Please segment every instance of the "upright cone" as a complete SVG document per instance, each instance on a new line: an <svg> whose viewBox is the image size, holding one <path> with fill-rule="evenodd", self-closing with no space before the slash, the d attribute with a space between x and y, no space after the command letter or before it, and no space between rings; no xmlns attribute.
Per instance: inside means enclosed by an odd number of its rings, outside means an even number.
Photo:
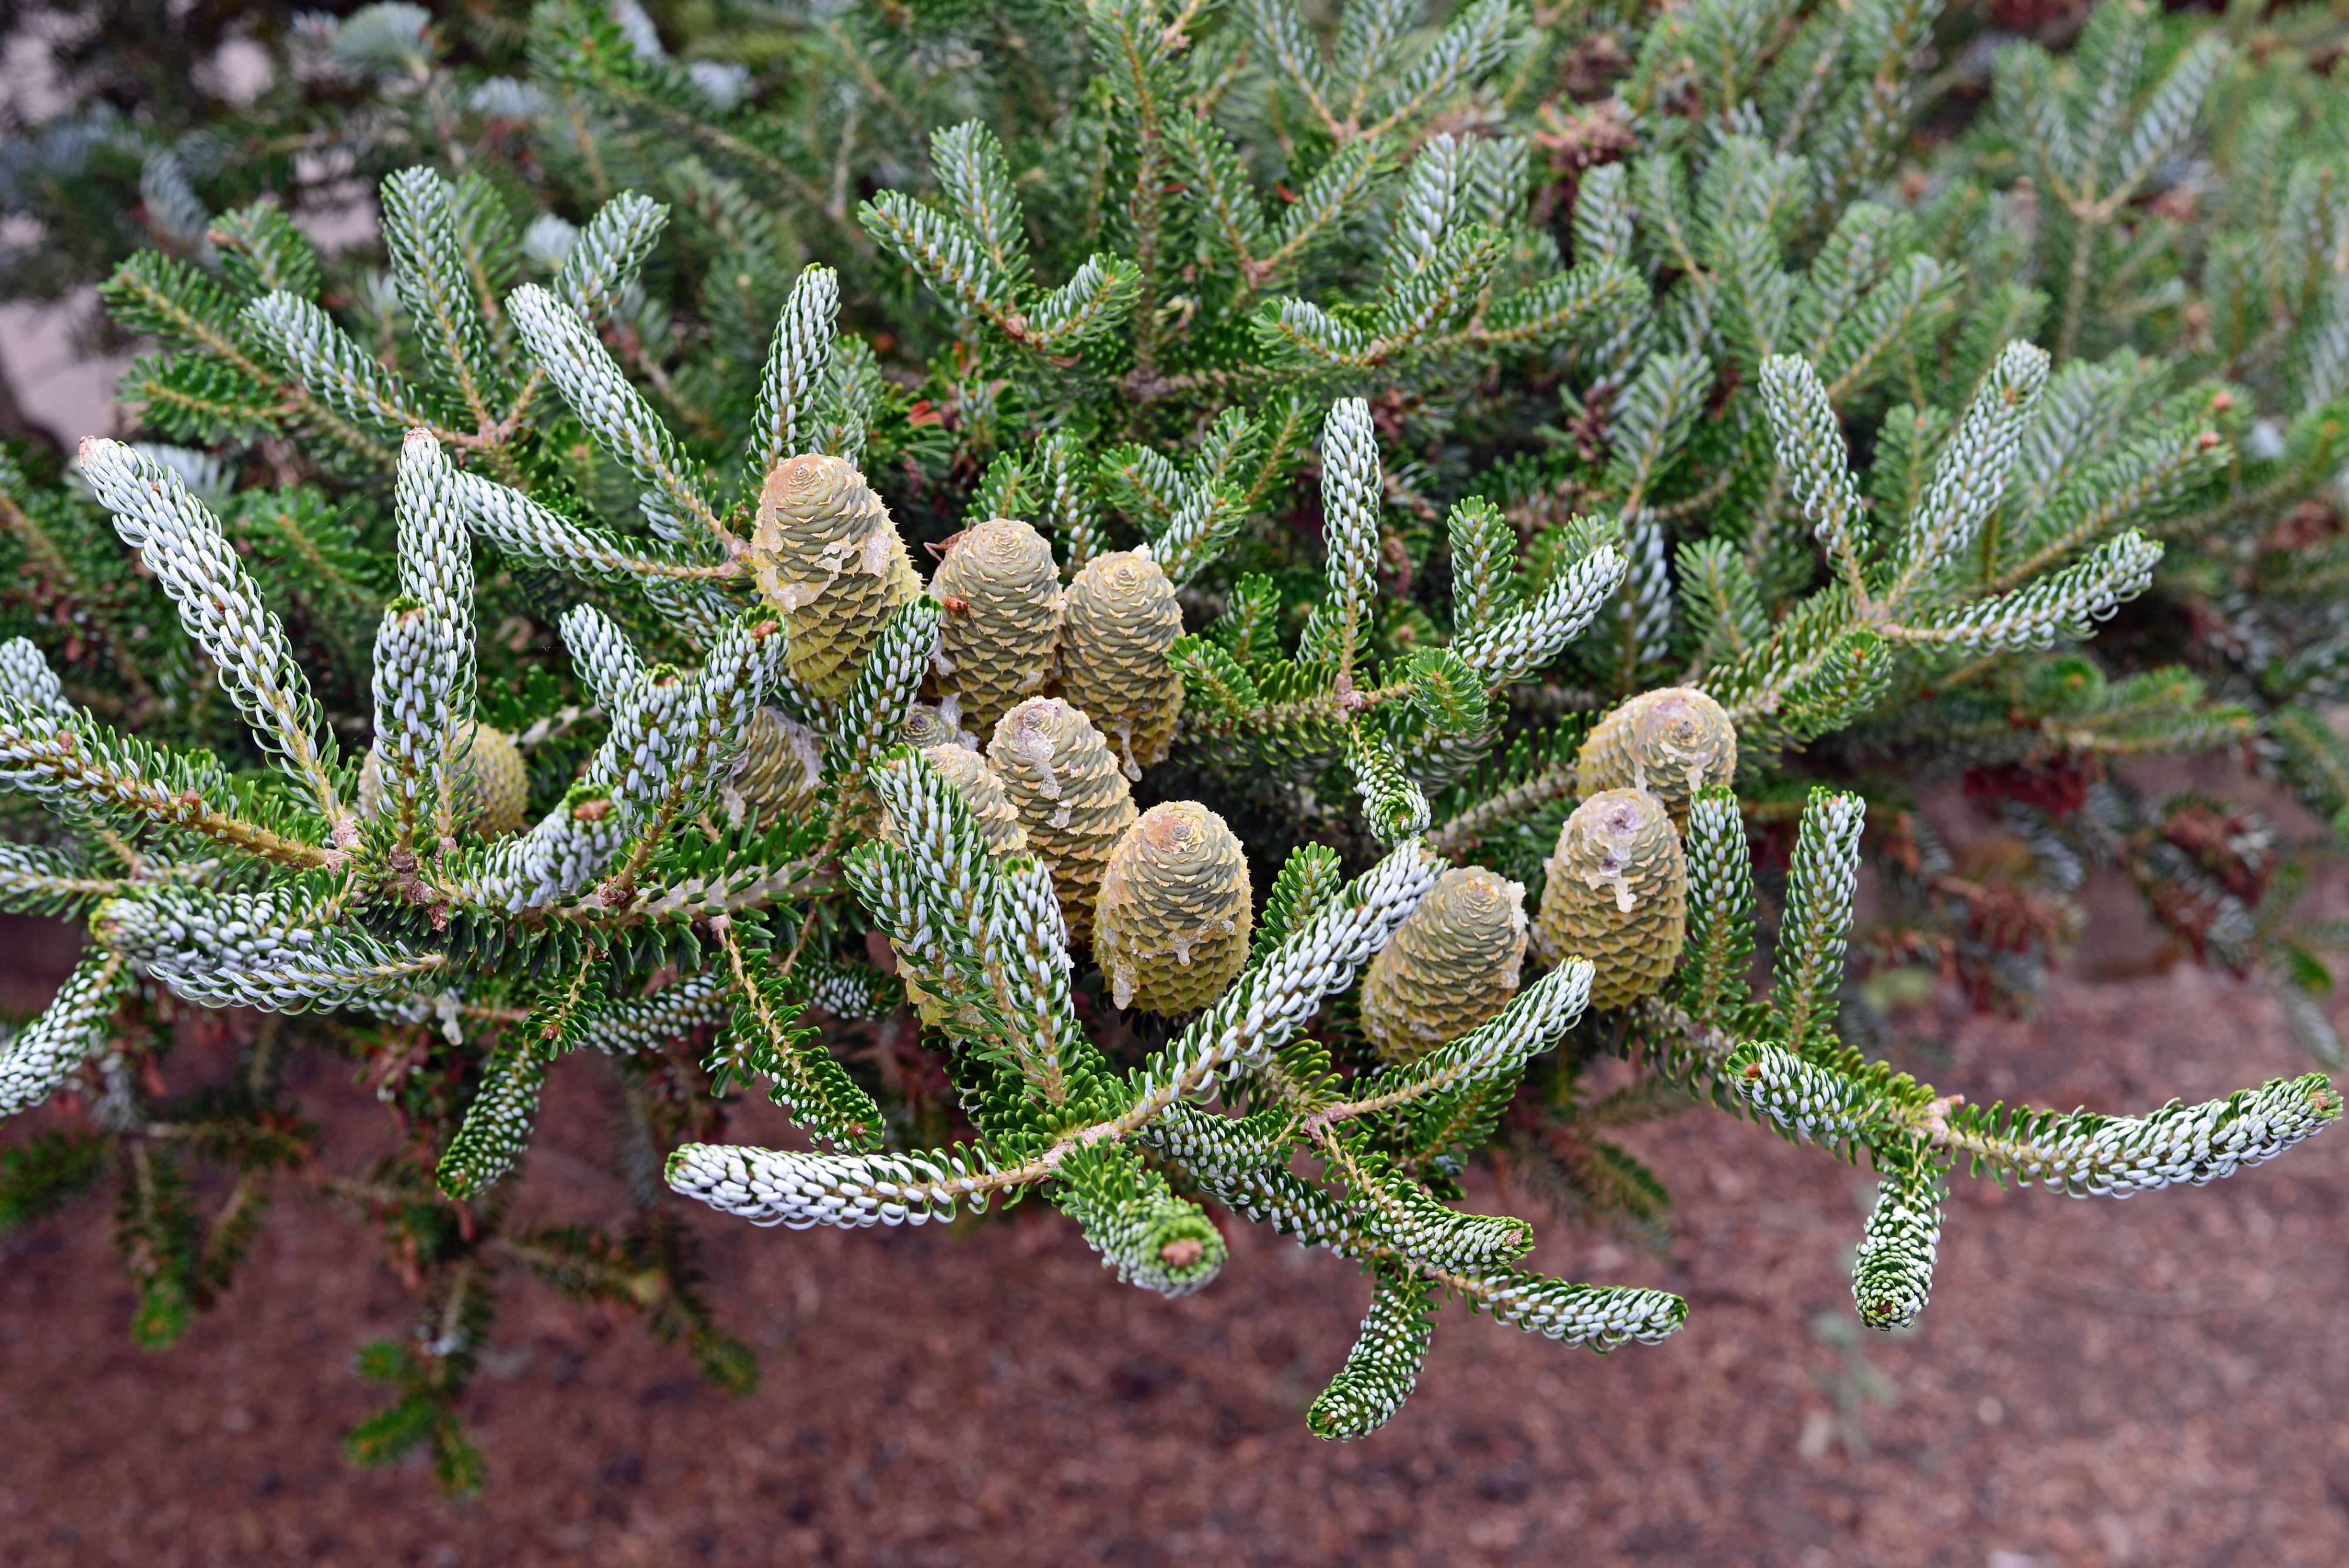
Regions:
<svg viewBox="0 0 2349 1568"><path fill-rule="evenodd" d="M1044 684L1058 632L1061 612L1059 573L1050 545L1027 522L999 518L983 522L955 537L932 578L931 590L946 607L940 647L947 666L944 680L961 700L962 711L980 732L988 732L1007 710Z"/></svg>
<svg viewBox="0 0 2349 1568"><path fill-rule="evenodd" d="M1096 958L1111 981L1115 1005L1172 1014L1194 1012L1222 995L1246 962L1251 931L1252 892L1242 846L1219 815L1195 802L1155 805L1133 823L1118 839L1101 884L1094 941Z"/></svg>
<svg viewBox="0 0 2349 1568"><path fill-rule="evenodd" d="M1101 880L1117 840L1137 815L1127 782L1097 729L1085 714L1060 699L1031 699L1012 709L997 723L987 754L1027 833L1030 850L1049 865L1071 937L1081 940L1090 935Z"/></svg>
<svg viewBox="0 0 2349 1568"><path fill-rule="evenodd" d="M1500 1011L1517 989L1529 929L1522 886L1479 867L1446 871L1369 965L1361 1002L1363 1025L1381 1056L1392 1063L1405 1063L1477 1027Z"/></svg>
<svg viewBox="0 0 2349 1568"><path fill-rule="evenodd" d="M456 800L460 820L487 839L520 831L526 812L529 784L526 765L511 734L486 725L471 724L460 726L452 750L458 753ZM379 754L372 745L362 763L357 800L362 815L372 816L382 811L384 794Z"/></svg>
<svg viewBox="0 0 2349 1568"><path fill-rule="evenodd" d="M1133 778L1167 755L1182 707L1183 685L1167 660L1168 650L1183 633L1182 616L1173 586L1156 562L1140 552L1122 552L1094 557L1074 576L1064 596L1061 691L1069 701L1088 714L1107 736Z"/></svg>
<svg viewBox="0 0 2349 1568"><path fill-rule="evenodd" d="M1685 929L1687 874L1681 841L1661 802L1644 791L1622 789L1602 792L1583 802L1565 824L1550 860L1536 931L1544 957L1552 963L1578 953L1595 966L1589 1005L1596 1009L1618 1008L1661 989L1680 961Z"/></svg>
<svg viewBox="0 0 2349 1568"><path fill-rule="evenodd" d="M926 751L933 745L954 744L969 749L976 743L936 707L917 703L910 706L900 729L900 740L918 750Z"/></svg>
<svg viewBox="0 0 2349 1568"><path fill-rule="evenodd" d="M781 815L802 814L813 805L823 768L819 742L812 732L777 710L762 707L752 718L743 754L729 784L750 821L761 826Z"/></svg>
<svg viewBox="0 0 2349 1568"><path fill-rule="evenodd" d="M760 596L781 614L787 639L785 662L792 678L817 697L834 701L845 693L891 610L920 595L922 586L883 503L851 464L836 457L808 453L785 460L768 474L761 493L750 550Z"/></svg>
<svg viewBox="0 0 2349 1568"><path fill-rule="evenodd" d="M1736 772L1737 752L1734 726L1718 702L1705 692L1687 686L1654 690L1630 698L1605 716L1585 740L1578 757L1576 783L1585 795L1625 788L1645 790L1663 803L1677 827L1685 825L1689 802L1703 788L1731 784Z"/></svg>

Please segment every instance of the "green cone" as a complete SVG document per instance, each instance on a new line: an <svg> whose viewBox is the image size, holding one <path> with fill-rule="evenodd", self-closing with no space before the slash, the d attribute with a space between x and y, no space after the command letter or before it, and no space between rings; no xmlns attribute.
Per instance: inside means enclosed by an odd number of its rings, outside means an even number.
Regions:
<svg viewBox="0 0 2349 1568"><path fill-rule="evenodd" d="M1618 1008L1659 990L1672 972L1682 950L1688 877L1681 841L1661 800L1643 791L1620 789L1603 792L1583 802L1565 825L1550 860L1535 933L1541 952L1550 963L1578 953L1595 966L1589 1005L1596 1009Z"/></svg>
<svg viewBox="0 0 2349 1568"><path fill-rule="evenodd" d="M1498 1012L1516 990L1529 931L1522 886L1480 867L1447 871L1377 954L1366 971L1361 1009L1364 1027L1381 1056L1391 1062L1407 1062L1472 1030Z"/></svg>
<svg viewBox="0 0 2349 1568"><path fill-rule="evenodd" d="M750 553L761 597L781 614L787 637L786 668L796 681L818 697L834 701L845 693L891 610L920 595L922 586L884 504L852 465L837 457L808 453L783 461L770 472L762 489Z"/></svg>
<svg viewBox="0 0 2349 1568"><path fill-rule="evenodd" d="M1644 692L1630 699L1605 716L1584 741L1577 763L1576 785L1586 796L1617 789L1642 789L1663 803L1677 827L1685 824L1689 802L1702 788L1731 784L1736 772L1737 749L1734 727L1715 699L1692 687L1672 687Z"/></svg>
<svg viewBox="0 0 2349 1568"><path fill-rule="evenodd" d="M1195 802L1154 805L1119 837L1101 884L1094 939L1095 957L1110 979L1115 1005L1170 1014L1193 1012L1220 996L1245 966L1251 934L1252 894L1243 847L1219 815Z"/></svg>
<svg viewBox="0 0 2349 1568"><path fill-rule="evenodd" d="M1155 561L1137 551L1095 556L1076 576L1064 593L1061 693L1085 712L1110 740L1131 778L1167 756L1182 707L1183 684L1167 661L1167 653L1184 629L1173 584Z"/></svg>
<svg viewBox="0 0 2349 1568"><path fill-rule="evenodd" d="M1116 843L1136 815L1128 784L1100 732L1084 713L1060 699L1030 699L1007 712L995 727L986 759L1000 779L1028 836L1030 851L1049 865L1071 938L1081 940L1090 935L1101 880Z"/></svg>
<svg viewBox="0 0 2349 1568"><path fill-rule="evenodd" d="M931 592L946 607L940 650L945 659L944 684L960 698L963 714L984 733L1014 704L1037 691L1047 675L1060 624L1061 595L1058 568L1048 543L1027 522L993 518L964 532L951 542L931 581Z"/></svg>

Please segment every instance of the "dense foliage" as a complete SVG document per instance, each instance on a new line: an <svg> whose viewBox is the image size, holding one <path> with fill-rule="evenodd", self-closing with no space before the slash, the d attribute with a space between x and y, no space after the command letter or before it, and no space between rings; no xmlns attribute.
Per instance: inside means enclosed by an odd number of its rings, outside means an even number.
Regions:
<svg viewBox="0 0 2349 1568"><path fill-rule="evenodd" d="M2108 770L2122 758L2234 748L2349 833L2349 748L2324 717L2349 672L2349 131L2327 13L2165 16L2123 0L2051 23L2054 48L1915 0L1715 0L1568 16L1507 3L1007 5L712 9L664 32L638 7L543 4L523 26L394 4L286 25L262 96L195 128L90 106L38 129L0 167L20 287L119 250L129 169L150 237L98 290L141 353L121 387L142 440L85 441L70 466L29 446L0 478L0 754L7 904L88 919L92 945L57 1002L0 1050L0 1112L69 1092L6 1156L0 1213L16 1224L111 1175L148 1344L223 1296L276 1177L321 1155L278 1070L293 1050L352 1061L400 1123L403 1154L326 1188L377 1223L425 1295L419 1335L361 1355L393 1403L348 1439L362 1460L429 1446L450 1488L480 1482L460 1417L505 1271L636 1310L729 1387L756 1376L707 1297L667 1189L768 1224L923 1222L1042 1195L1123 1279L1171 1295L1213 1279L1227 1214L1358 1260L1373 1292L1361 1339L1309 1417L1328 1437L1372 1431L1411 1390L1436 1294L1599 1350L1678 1327L1677 1297L1526 1273L1526 1223L1452 1208L1483 1152L1570 1214L1655 1227L1666 1189L1607 1129L1710 1102L1870 1164L1881 1180L1854 1280L1861 1317L1897 1327L1926 1303L1945 1178L1957 1167L2087 1195L2208 1180L2282 1150L2339 1114L2321 1073L2133 1117L1965 1106L1899 1071L1864 972L1920 971L2020 1006L2065 939L2086 867L2119 867L2195 954L2270 983L2324 1067L2327 929L2294 916L2305 846L2226 800L2139 797ZM545 1075L588 1046L616 1082L636 1219L621 1231L506 1223ZM1961 860L1913 807L1921 781L1958 776L2005 827L2004 851ZM322 256L305 222L379 176L380 243ZM727 1143L730 1103L762 1087L818 1148ZM191 1085L174 1046L224 1027L244 1052L233 1078ZM1882 914L1853 928L1864 861Z"/></svg>

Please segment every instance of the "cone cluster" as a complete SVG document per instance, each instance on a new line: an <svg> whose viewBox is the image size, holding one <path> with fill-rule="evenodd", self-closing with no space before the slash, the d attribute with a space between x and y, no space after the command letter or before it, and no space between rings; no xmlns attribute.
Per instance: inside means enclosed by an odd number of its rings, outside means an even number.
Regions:
<svg viewBox="0 0 2349 1568"><path fill-rule="evenodd" d="M1552 963L1578 953L1595 966L1589 1005L1598 1009L1619 1008L1661 989L1678 963L1683 942L1688 883L1684 855L1670 813L1655 795L1638 789L1612 789L1591 795L1568 817L1547 867L1547 879L1535 932L1544 957Z"/></svg>
<svg viewBox="0 0 2349 1568"><path fill-rule="evenodd" d="M518 832L523 825L529 789L528 770L511 734L486 725L466 722L455 731L450 748L457 778L455 795L460 821L486 839ZM373 816L381 813L385 798L379 753L371 746L362 764L358 788L358 805L363 815Z"/></svg>
<svg viewBox="0 0 2349 1568"><path fill-rule="evenodd" d="M1097 728L1085 713L1061 699L1038 698L1020 702L997 722L988 750L986 761L1001 780L1034 854L1049 865L1071 935L1081 940L1091 935L1102 878L1118 840L1137 815L1127 780Z"/></svg>
<svg viewBox="0 0 2349 1568"><path fill-rule="evenodd" d="M1119 836L1101 883L1094 932L1095 955L1110 981L1114 1005L1171 1014L1195 1012L1221 995L1245 965L1251 933L1252 892L1242 846L1219 815L1193 801L1153 805Z"/></svg>
<svg viewBox="0 0 2349 1568"><path fill-rule="evenodd" d="M1366 971L1361 1007L1363 1027L1381 1055L1391 1063L1406 1063L1481 1025L1500 1011L1517 989L1529 931L1522 886L1480 867L1446 871L1375 957Z"/></svg>
<svg viewBox="0 0 2349 1568"><path fill-rule="evenodd" d="M978 524L952 540L931 581L931 592L946 607L941 642L945 671L941 679L961 700L962 711L981 732L988 732L1006 711L1044 685L1060 627L1061 597L1058 568L1049 544L1026 522L999 518Z"/></svg>
<svg viewBox="0 0 2349 1568"><path fill-rule="evenodd" d="M1183 683L1167 660L1168 650L1182 634L1182 618L1173 585L1154 560L1142 552L1122 552L1094 557L1076 576L1066 590L1062 638L1061 694L1087 713L1112 741L1132 778L1167 756L1182 707Z"/></svg>
<svg viewBox="0 0 2349 1568"><path fill-rule="evenodd" d="M1643 790L1663 803L1676 827L1685 826L1689 802L1703 788L1731 784L1736 771L1737 751L1734 726L1717 701L1702 691L1687 686L1655 690L1634 696L1606 715L1586 738L1577 761L1577 784L1588 794L1619 789Z"/></svg>
<svg viewBox="0 0 2349 1568"><path fill-rule="evenodd" d="M785 460L770 472L762 489L750 549L760 596L781 614L787 637L785 665L795 681L821 699L835 700L845 693L891 610L918 597L922 586L885 507L854 467L838 457L807 453Z"/></svg>

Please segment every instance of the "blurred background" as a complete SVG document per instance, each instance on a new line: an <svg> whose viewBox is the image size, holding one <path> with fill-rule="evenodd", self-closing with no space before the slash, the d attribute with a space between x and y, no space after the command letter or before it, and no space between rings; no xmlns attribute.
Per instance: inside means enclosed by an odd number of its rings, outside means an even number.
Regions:
<svg viewBox="0 0 2349 1568"><path fill-rule="evenodd" d="M611 1314L519 1293L502 1317L468 1412L492 1478L472 1502L445 1501L421 1457L374 1471L349 1465L334 1440L380 1400L351 1370L357 1340L408 1333L415 1303L362 1221L298 1197L270 1210L230 1294L165 1352L137 1349L124 1330L135 1302L95 1206L0 1231L0 1560L23 1564L759 1563L871 1564L1623 1563L1981 1565L2349 1563L2349 1350L2333 1326L2349 1279L2349 1133L2206 1191L2100 1207L1961 1181L1951 1195L1935 1304L1912 1334L1879 1338L1853 1321L1846 1268L1873 1185L1859 1173L1731 1119L1702 1116L1626 1131L1629 1151L1679 1178L1662 1225L1546 1224L1531 1267L1675 1290L1693 1310L1672 1341L1599 1359L1447 1312L1422 1390L1386 1432L1358 1445L1319 1443L1299 1415L1351 1342L1365 1294L1350 1267L1239 1226L1219 1282L1179 1303L1113 1287L1062 1222L1041 1210L946 1232L792 1234L692 1216L719 1314L766 1366L756 1393L730 1398ZM121 3L0 9L0 436L59 455L82 435L123 430L113 385L138 350L100 309L95 286L138 247L192 248L205 214L274 191L330 258L372 256L376 178L429 154L447 72L508 69L525 48L522 11L481 3L437 8L438 59L325 68L289 5ZM2266 985L2202 962L2119 871L2090 871L2031 1006L1980 1012L1957 985L1873 994L1894 1059L1970 1099L2137 1109L2307 1069L2307 1028ZM523 1202L559 1188L564 1213L625 1212L630 1199L599 1153L618 1101L580 1074L554 1079ZM290 1085L347 1170L397 1147L370 1090L334 1064L305 1057ZM2193 787L2256 812L2286 841L2326 831L2293 800L2221 755L2130 778L2148 796ZM0 920L0 1005L36 1011L71 966L79 938L57 921ZM764 12L698 0L648 16L680 57L711 38L756 64ZM1992 810L1952 788L1920 807L1958 853L2002 853ZM2085 8L2068 0L2000 0L1964 24L2068 38ZM2318 876L2304 913L2349 917L2349 888Z"/></svg>

